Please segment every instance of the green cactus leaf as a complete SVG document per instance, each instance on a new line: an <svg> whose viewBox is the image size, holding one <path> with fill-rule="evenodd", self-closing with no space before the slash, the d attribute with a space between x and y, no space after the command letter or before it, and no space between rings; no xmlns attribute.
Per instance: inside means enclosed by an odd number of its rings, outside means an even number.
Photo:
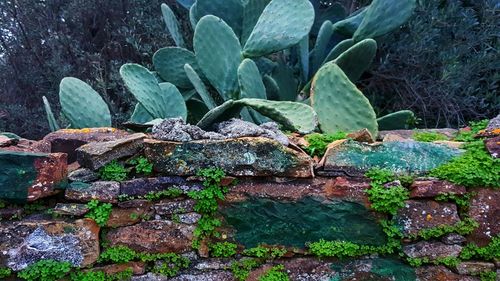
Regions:
<svg viewBox="0 0 500 281"><path fill-rule="evenodd" d="M243 23L242 27L241 44L245 44L247 40L254 28L260 16L265 8L270 2L272 0L248 0L244 3L243 14Z"/></svg>
<svg viewBox="0 0 500 281"><path fill-rule="evenodd" d="M309 49L309 35L305 37L299 42L298 47L298 52L299 60L301 67L302 81L307 81L309 77L310 70L309 63L310 65L309 58L310 54Z"/></svg>
<svg viewBox="0 0 500 281"><path fill-rule="evenodd" d="M250 59L245 59L241 64L238 69L238 76L241 94L241 98L252 98L267 99L266 90L259 71L254 61Z"/></svg>
<svg viewBox="0 0 500 281"><path fill-rule="evenodd" d="M323 65L330 61L334 60L343 53L353 46L354 46L355 42L353 39L345 39L337 44L329 53L326 57L322 64Z"/></svg>
<svg viewBox="0 0 500 281"><path fill-rule="evenodd" d="M164 98L166 96L167 104L165 106L165 112L162 116L158 117L163 119L180 117L185 121L187 117L187 110L184 98L176 86L170 83L166 82L164 83L160 83L159 86L162 92Z"/></svg>
<svg viewBox="0 0 500 281"><path fill-rule="evenodd" d="M311 57L312 72L315 73L322 65L326 55L328 44L330 40L333 33L333 24L329 21L325 21L322 25L319 31Z"/></svg>
<svg viewBox="0 0 500 281"><path fill-rule="evenodd" d="M59 130L60 128L55 118L53 113L49 102L45 96L43 96L42 99L44 104L44 108L46 112L48 122L50 130L53 132Z"/></svg>
<svg viewBox="0 0 500 281"><path fill-rule="evenodd" d="M168 5L164 3L162 4L161 5L161 9L164 21L169 32L176 45L176 46L180 47L185 48L185 45L184 40L182 34L180 30L178 21L175 15Z"/></svg>
<svg viewBox="0 0 500 281"><path fill-rule="evenodd" d="M204 129L210 129L213 124L238 116L245 106L256 111L261 114L281 124L284 128L302 133L310 133L317 127L317 116L313 109L309 106L302 103L283 101L271 101L259 99L252 99L246 98L236 101L230 100L207 113L197 125Z"/></svg>
<svg viewBox="0 0 500 281"><path fill-rule="evenodd" d="M192 29L195 30L197 23L199 18L197 14L196 3L196 2L190 7L189 12L189 19Z"/></svg>
<svg viewBox="0 0 500 281"><path fill-rule="evenodd" d="M361 76L370 66L372 62L375 57L377 50L377 44L375 40L371 39L366 39L357 43L339 56L335 59L335 63L340 66L343 71L347 76L353 83L357 81Z"/></svg>
<svg viewBox="0 0 500 281"><path fill-rule="evenodd" d="M286 49L299 43L310 31L314 21L314 9L311 3L307 0L296 0L292 1L286 0L272 0L266 7L260 17L246 43L244 47L244 57L257 57L262 56Z"/></svg>
<svg viewBox="0 0 500 281"><path fill-rule="evenodd" d="M416 7L416 0L374 0L368 7L363 20L354 34L353 39L357 42L367 38L376 38L384 35L398 28L402 25L406 23L413 13Z"/></svg>
<svg viewBox="0 0 500 281"><path fill-rule="evenodd" d="M241 46L237 37L229 26L221 19L217 17L209 15L204 17L198 22L194 35L194 48L198 64L205 76L221 95L226 100L233 98L237 98L238 90L238 84L237 71L242 59L241 50Z"/></svg>
<svg viewBox="0 0 500 281"><path fill-rule="evenodd" d="M318 13L316 13L315 21L311 31L311 33L315 35L318 34L321 27L324 23L325 21L329 21L332 23L334 23L342 20L347 16L345 8L339 3L335 2L330 6L326 9Z"/></svg>
<svg viewBox="0 0 500 281"><path fill-rule="evenodd" d="M295 101L297 97L298 83L296 79L294 74L294 70L281 61L279 61L277 66L273 72L271 76L276 82L279 88L279 100L284 101Z"/></svg>
<svg viewBox="0 0 500 281"><path fill-rule="evenodd" d="M212 109L216 107L217 106L214 100L208 91L205 85L197 73L189 64L185 64L184 69L189 79L196 90L197 93L199 94L203 101L206 105L208 109Z"/></svg>
<svg viewBox="0 0 500 281"><path fill-rule="evenodd" d="M395 112L379 118L377 119L379 130L391 130L410 129L413 124L411 123L416 119L415 115L412 111L408 110L403 110L401 111Z"/></svg>
<svg viewBox="0 0 500 281"><path fill-rule="evenodd" d="M165 82L169 82L181 88L192 88L192 85L184 70L184 65L189 64L198 72L200 72L194 53L185 49L177 47L167 47L158 50L153 57L153 63L159 75Z"/></svg>
<svg viewBox="0 0 500 281"><path fill-rule="evenodd" d="M268 75L264 75L263 80L266 90L266 95L268 100L279 100L279 94L280 90L278 85L276 81L270 76Z"/></svg>
<svg viewBox="0 0 500 281"><path fill-rule="evenodd" d="M177 4L178 3L186 9L190 9L193 4L197 1L195 0L177 0Z"/></svg>
<svg viewBox="0 0 500 281"><path fill-rule="evenodd" d="M242 0L196 0L196 15L198 20L207 15L212 15L220 18L231 27L235 34L239 37L242 33L243 15L243 11L244 9Z"/></svg>
<svg viewBox="0 0 500 281"><path fill-rule="evenodd" d="M188 117L187 122L190 124L195 124L201 120L204 116L209 111L204 102L196 98L194 98L186 102L186 105L188 109Z"/></svg>
<svg viewBox="0 0 500 281"><path fill-rule="evenodd" d="M333 62L329 62L320 69L313 80L311 92L311 103L318 116L320 128L324 133L333 133L341 131L350 132L366 128L371 132L374 137L378 134L378 127L375 113L368 100L347 77L338 65Z"/></svg>
<svg viewBox="0 0 500 281"><path fill-rule="evenodd" d="M120 70L120 74L128 89L145 109L150 113L153 118L166 118L180 116L184 118L186 117L182 110L185 110L185 104L182 96L175 86L169 83L164 83L158 84L156 79L152 73L141 65L135 64L124 64Z"/></svg>
<svg viewBox="0 0 500 281"><path fill-rule="evenodd" d="M338 33L348 37L352 37L359 27L365 17L367 10L366 6L351 15L347 18L343 20L339 21L334 24L334 28L335 32L339 32Z"/></svg>
<svg viewBox="0 0 500 281"><path fill-rule="evenodd" d="M183 97L186 102L190 100L196 96L197 92L195 89L190 89L192 90L187 90L183 92L181 92L181 93Z"/></svg>
<svg viewBox="0 0 500 281"><path fill-rule="evenodd" d="M261 58L254 59L254 61L256 64L258 68L260 73L263 75L268 75L272 74L272 73L277 66L278 64L275 62L265 57L259 57Z"/></svg>
<svg viewBox="0 0 500 281"><path fill-rule="evenodd" d="M106 103L98 93L88 84L76 78L71 77L67 77L61 80L59 95L62 112L70 122L72 128L111 127L111 117L109 109Z"/></svg>
<svg viewBox="0 0 500 281"><path fill-rule="evenodd" d="M130 119L130 122L137 124L144 124L151 121L155 119L140 103L137 103L135 107L134 111Z"/></svg>

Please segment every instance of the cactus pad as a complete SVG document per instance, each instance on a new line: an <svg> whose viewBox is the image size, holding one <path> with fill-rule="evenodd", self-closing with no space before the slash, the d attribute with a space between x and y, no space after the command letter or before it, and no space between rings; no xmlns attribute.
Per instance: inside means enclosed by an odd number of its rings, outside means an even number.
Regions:
<svg viewBox="0 0 500 281"><path fill-rule="evenodd" d="M405 23L410 18L414 11L416 6L416 0L375 0L368 6L363 20L354 34L353 39L357 42L367 38L376 38L386 34L398 28Z"/></svg>
<svg viewBox="0 0 500 281"><path fill-rule="evenodd" d="M243 14L243 20L241 41L243 45L247 40L254 28L260 16L265 8L271 0L248 0L244 3Z"/></svg>
<svg viewBox="0 0 500 281"><path fill-rule="evenodd" d="M197 25L194 36L194 48L198 64L206 77L210 82L218 91L222 95L225 100L235 97L238 91L238 86L237 71L242 59L241 50L241 46L238 39L230 27L222 20L214 16L209 15L202 18Z"/></svg>
<svg viewBox="0 0 500 281"><path fill-rule="evenodd" d="M370 66L372 62L375 57L377 50L377 44L375 40L371 39L366 39L357 43L339 56L335 60L335 62L342 70L352 82L356 82L361 76Z"/></svg>
<svg viewBox="0 0 500 281"><path fill-rule="evenodd" d="M181 32L180 31L179 24L175 15L168 5L164 3L161 5L161 9L164 21L169 32L172 38L178 47L180 47L184 48L185 46L184 40Z"/></svg>
<svg viewBox="0 0 500 281"><path fill-rule="evenodd" d="M164 83L160 83L159 86L161 90L164 97L168 101L165 105L164 111L164 115L156 118L163 118L161 119L172 118L180 117L184 120L188 119L187 118L187 110L184 98L180 92L175 85L170 83L166 82Z"/></svg>
<svg viewBox="0 0 500 281"><path fill-rule="evenodd" d="M238 76L241 94L241 98L253 98L266 99L266 90L264 85L259 71L254 61L250 59L243 60L243 61L238 69Z"/></svg>
<svg viewBox="0 0 500 281"><path fill-rule="evenodd" d="M86 83L76 78L71 77L67 77L61 80L59 95L62 112L69 120L72 128L111 127L111 116L108 106L98 93L90 86Z"/></svg>
<svg viewBox="0 0 500 281"><path fill-rule="evenodd" d="M332 62L323 66L318 72L312 82L311 95L311 103L318 116L320 128L324 133L334 133L339 131L350 132L366 128L371 132L373 136L377 136L378 130L375 113L368 100L345 75L339 66Z"/></svg>
<svg viewBox="0 0 500 281"><path fill-rule="evenodd" d="M208 109L212 109L216 107L217 105L208 91L205 85L197 73L189 64L185 64L184 67L185 73L186 71L187 76L198 93L207 107Z"/></svg>
<svg viewBox="0 0 500 281"><path fill-rule="evenodd" d="M255 26L244 47L244 53L245 57L255 57L267 55L290 47L299 43L310 31L314 21L314 9L311 3L306 0L296 0L292 1L286 0L272 0L266 7L260 17Z"/></svg>
<svg viewBox="0 0 500 281"><path fill-rule="evenodd" d="M45 96L43 96L42 99L44 104L44 108L46 112L48 122L50 130L53 132L59 130L60 128L55 118L51 108L50 104Z"/></svg>
<svg viewBox="0 0 500 281"><path fill-rule="evenodd" d="M333 24L329 21L325 21L321 26L315 44L311 57L312 72L315 73L322 65L326 55L328 45L330 40L333 33Z"/></svg>
<svg viewBox="0 0 500 281"><path fill-rule="evenodd" d="M243 1L239 0L196 0L196 15L198 20L207 15L212 15L220 18L231 27L235 34L239 37L242 33L243 13Z"/></svg>
<svg viewBox="0 0 500 281"><path fill-rule="evenodd" d="M200 72L194 53L188 50L182 48L174 47L169 47L160 49L154 54L153 59L153 63L159 75L165 82L169 82L181 88L192 88L191 83L186 74L183 68L185 64L190 64L196 71Z"/></svg>
<svg viewBox="0 0 500 281"><path fill-rule="evenodd" d="M411 111L407 110L403 110L389 114L378 119L377 119L379 130L390 130L409 129L414 121L416 120L415 114Z"/></svg>
<svg viewBox="0 0 500 281"><path fill-rule="evenodd" d="M349 17L343 20L339 21L334 24L334 28L335 32L337 32L343 35L348 37L352 37L355 32L356 32L363 20L366 14L367 10L367 8L366 7L359 10L354 13Z"/></svg>
<svg viewBox="0 0 500 281"><path fill-rule="evenodd" d="M134 111L130 119L131 122L137 124L144 124L153 120L155 118L149 114L147 110L139 103L137 103L135 107Z"/></svg>

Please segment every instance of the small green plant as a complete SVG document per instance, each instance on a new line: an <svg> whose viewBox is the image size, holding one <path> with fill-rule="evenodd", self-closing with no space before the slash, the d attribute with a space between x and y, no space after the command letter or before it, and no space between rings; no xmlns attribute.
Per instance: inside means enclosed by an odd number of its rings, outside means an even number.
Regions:
<svg viewBox="0 0 500 281"><path fill-rule="evenodd" d="M332 257L343 258L354 257L362 255L360 245L347 241L327 241L322 239L318 241L308 244L309 251L313 254L319 257Z"/></svg>
<svg viewBox="0 0 500 281"><path fill-rule="evenodd" d="M260 245L254 248L246 249L243 251L243 255L250 256L258 258L267 260L272 259L276 259L281 257L286 254L287 250L283 248L273 247L265 247Z"/></svg>
<svg viewBox="0 0 500 281"><path fill-rule="evenodd" d="M135 251L125 246L116 246L107 249L103 252L101 254L98 261L101 262L124 263L126 263L131 261L135 259L137 255Z"/></svg>
<svg viewBox="0 0 500 281"><path fill-rule="evenodd" d="M487 151L482 140L471 142L465 145L466 150L463 154L440 166L431 171L430 175L450 182L468 187L485 187L500 188L500 159L491 157L491 156Z"/></svg>
<svg viewBox="0 0 500 281"><path fill-rule="evenodd" d="M234 277L239 281L243 281L247 279L249 275L251 270L258 267L262 264L259 260L255 259L244 259L237 262L233 262L231 265L231 270L233 274Z"/></svg>
<svg viewBox="0 0 500 281"><path fill-rule="evenodd" d="M462 250L459 257L465 260L469 260L475 258L477 258L489 261L492 260L496 260L500 259L500 235L492 238L491 242L487 246L483 247L479 247L474 244L467 244Z"/></svg>
<svg viewBox="0 0 500 281"><path fill-rule="evenodd" d="M457 205L461 214L465 214L468 210L470 205L470 202L471 198L475 196L477 194L474 192L469 192L467 193L462 195L458 195L453 193L440 194L434 198L436 201L453 202Z"/></svg>
<svg viewBox="0 0 500 281"><path fill-rule="evenodd" d="M3 200L0 199L0 209L2 209L6 207L7 205L7 203Z"/></svg>
<svg viewBox="0 0 500 281"><path fill-rule="evenodd" d="M473 121L469 123L470 131L460 131L458 135L455 137L455 141L467 142L471 142L475 141L475 135L479 133L479 131L484 130L487 126L489 122L488 118L483 120L477 121L475 122Z"/></svg>
<svg viewBox="0 0 500 281"><path fill-rule="evenodd" d="M4 267L0 267L0 278L6 278L10 276L12 274L12 270L9 268Z"/></svg>
<svg viewBox="0 0 500 281"><path fill-rule="evenodd" d="M417 235L411 237L415 239L417 238L421 238L425 240L428 240L432 238L438 238L450 233L457 233L461 235L466 235L471 233L480 225L476 221L470 218L465 218L454 225L441 225L436 227L425 229L420 230Z"/></svg>
<svg viewBox="0 0 500 281"><path fill-rule="evenodd" d="M83 272L81 271L71 272L70 279L72 281L108 281L108 277L104 272L100 271L91 271Z"/></svg>
<svg viewBox="0 0 500 281"><path fill-rule="evenodd" d="M430 142L444 140L448 140L448 136L447 138L445 135L435 132L415 132L412 136L412 137L415 141L426 142Z"/></svg>
<svg viewBox="0 0 500 281"><path fill-rule="evenodd" d="M18 273L17 276L22 279L30 281L56 281L62 278L68 274L71 270L72 265L68 262L60 262L52 260L41 260L27 267Z"/></svg>
<svg viewBox="0 0 500 281"><path fill-rule="evenodd" d="M175 198L180 196L184 193L181 189L177 188L168 188L170 189L159 191L153 192L149 192L149 193L143 196L143 198L150 201L154 201L159 200L165 198Z"/></svg>
<svg viewBox="0 0 500 281"><path fill-rule="evenodd" d="M189 267L190 262L187 258L174 253L170 253L168 254L161 254L159 259L161 262L155 265L152 271L155 273L160 274L164 276L171 277L176 276L180 270L185 269Z"/></svg>
<svg viewBox="0 0 500 281"><path fill-rule="evenodd" d="M87 203L87 207L89 208L89 212L87 213L85 217L93 219L98 225L102 227L105 226L109 218L112 211L112 204L108 203L102 203L97 200L94 199Z"/></svg>
<svg viewBox="0 0 500 281"><path fill-rule="evenodd" d="M384 184L394 180L395 176L390 171L378 169L372 169L365 174L365 176L371 179L371 188L366 191L366 192L371 203L371 206L374 210L395 215L400 208L404 207L404 201L409 199L409 191L401 185L386 187Z"/></svg>
<svg viewBox="0 0 500 281"><path fill-rule="evenodd" d="M437 258L433 260L428 259L430 258L424 257L426 258L407 258L407 262L412 266L415 267L419 267L425 265L431 264L436 265L442 265L446 266L450 268L455 268L460 263L460 259L456 257L445 257Z"/></svg>
<svg viewBox="0 0 500 281"><path fill-rule="evenodd" d="M304 149L309 155L322 157L325 153L329 144L335 141L347 138L347 133L343 132L337 132L333 134L322 134L316 133L305 136L305 140L310 144Z"/></svg>
<svg viewBox="0 0 500 281"><path fill-rule="evenodd" d="M102 180L111 181L122 181L126 179L129 171L120 163L116 160L114 160L101 168L100 167L99 172L100 177Z"/></svg>
<svg viewBox="0 0 500 281"><path fill-rule="evenodd" d="M216 242L218 243L210 244L209 246L210 252L213 257L220 257L227 258L236 255L237 251L237 244L232 243L228 242Z"/></svg>
<svg viewBox="0 0 500 281"><path fill-rule="evenodd" d="M480 278L480 281L494 281L498 280L497 277L497 273L493 271L490 271L486 272L482 272L479 274Z"/></svg>
<svg viewBox="0 0 500 281"><path fill-rule="evenodd" d="M139 156L141 157L134 158L128 161L128 164L134 165L134 169L137 174L147 175L151 175L153 171L153 164L148 161L148 159L143 156Z"/></svg>
<svg viewBox="0 0 500 281"><path fill-rule="evenodd" d="M263 275L259 277L258 281L288 281L290 280L288 275L285 271L285 269L283 265L278 265L273 267L267 272Z"/></svg>

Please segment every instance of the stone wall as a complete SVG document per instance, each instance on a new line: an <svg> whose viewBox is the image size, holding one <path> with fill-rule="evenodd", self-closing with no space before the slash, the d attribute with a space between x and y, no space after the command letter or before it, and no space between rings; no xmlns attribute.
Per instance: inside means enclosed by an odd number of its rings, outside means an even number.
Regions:
<svg viewBox="0 0 500 281"><path fill-rule="evenodd" d="M500 193L497 189L481 187L467 188L446 181L425 177L426 172L463 152L451 145L410 142L400 140L373 145L353 140L340 141L330 146L326 156L320 161L311 158L292 142L288 147L266 137L248 137L219 140L200 140L181 143L157 140L146 134L131 134L119 129L58 130L37 142L21 140L3 145L0 152L0 197L5 200L0 212L0 268L21 271L42 260L65 262L84 271L101 271L113 276L126 269L131 269L133 280L237 280L248 273L247 280L259 280L273 272L284 272L292 280L478 280L489 272L498 272L500 268L498 237L500 233ZM420 175L403 184L410 194L395 214L374 211L367 191L372 188L372 181L363 174L372 167L385 167L398 174L410 173ZM224 200L217 200L218 208L213 214L200 211L198 194L211 187L197 172L207 168L221 168L226 174L217 180L216 189L224 194ZM102 254L119 247L137 253L134 258L105 259ZM215 233L199 235L207 218L220 221ZM190 263L181 266L164 255L170 253L178 254ZM467 256L473 244L489 251L488 255L474 254ZM112 169L102 172L120 162L125 166L125 176ZM160 271L162 262L173 268L166 273ZM391 184L402 185L401 180L384 185L390 190ZM4 280L17 280L14 273ZM138 158L145 162L138 169ZM398 234L390 233L391 226ZM119 176L110 180L108 175Z"/></svg>

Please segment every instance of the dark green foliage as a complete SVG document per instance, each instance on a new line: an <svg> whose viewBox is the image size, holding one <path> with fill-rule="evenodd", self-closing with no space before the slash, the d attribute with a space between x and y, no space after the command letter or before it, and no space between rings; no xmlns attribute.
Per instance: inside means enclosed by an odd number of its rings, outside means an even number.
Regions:
<svg viewBox="0 0 500 281"><path fill-rule="evenodd" d="M236 253L237 245L233 243L227 242L218 242L209 245L210 253L213 257L220 257L227 258L236 255Z"/></svg>
<svg viewBox="0 0 500 281"><path fill-rule="evenodd" d="M0 267L0 278L6 278L10 276L12 274L12 270L9 268Z"/></svg>
<svg viewBox="0 0 500 281"><path fill-rule="evenodd" d="M60 262L52 260L41 260L29 266L18 273L17 276L22 279L30 281L56 281L64 277L70 272L71 268L71 264L68 262Z"/></svg>
<svg viewBox="0 0 500 281"><path fill-rule="evenodd" d="M366 192L371 203L371 207L376 211L383 212L395 215L400 208L404 207L404 201L409 199L409 191L401 185L396 185L384 186L384 184L393 181L395 178L390 171L377 169L372 169L365 174L365 176L371 179L371 188Z"/></svg>
<svg viewBox="0 0 500 281"><path fill-rule="evenodd" d="M260 266L262 264L256 259L244 259L238 262L233 262L231 265L231 270L233 274L233 275L238 281L242 281L246 280L251 270Z"/></svg>
<svg viewBox="0 0 500 281"><path fill-rule="evenodd" d="M494 281L498 280L497 277L497 272L491 271L487 272L482 272L479 274L480 278L481 281Z"/></svg>
<svg viewBox="0 0 500 281"><path fill-rule="evenodd" d="M456 127L463 125L468 121L487 117L492 118L498 114L500 106L498 96L500 76L498 29L500 22L498 14L498 0L460 1L448 1L422 0L411 20L400 30L384 38L385 44L380 44L379 55L380 59L373 68L372 75L362 82L365 93L380 112L379 116L402 109L411 109L422 121L421 126L428 128L437 126Z"/></svg>
<svg viewBox="0 0 500 281"><path fill-rule="evenodd" d="M259 246L252 248L243 250L243 255L255 257L260 259L264 259L266 260L279 258L281 257L287 252L286 249L279 248L273 247L272 248L259 245Z"/></svg>
<svg viewBox="0 0 500 281"><path fill-rule="evenodd" d="M459 134L455 137L455 141L470 142L474 141L475 140L475 136L479 131L484 130L487 126L489 122L489 120L488 119L484 119L476 122L473 121L469 122L470 131L463 130L459 132Z"/></svg>
<svg viewBox="0 0 500 281"><path fill-rule="evenodd" d="M288 281L290 280L287 273L283 271L285 271L285 269L283 265L278 265L273 267L263 275L259 277L258 281Z"/></svg>
<svg viewBox="0 0 500 281"><path fill-rule="evenodd" d="M442 140L448 140L448 139L445 135L435 132L415 132L412 136L412 138L416 141L426 142L430 142Z"/></svg>
<svg viewBox="0 0 500 281"><path fill-rule="evenodd" d="M109 219L112 209L112 204L108 203L102 203L97 200L92 200L86 204L89 209L89 211L85 216L85 217L93 219L100 227L105 226L107 222Z"/></svg>
<svg viewBox="0 0 500 281"><path fill-rule="evenodd" d="M442 179L461 185L469 187L485 187L500 188L500 159L494 158L488 153L482 140L478 140L465 145L466 152L460 156L455 158L449 162L436 168L430 172L430 175Z"/></svg>
<svg viewBox="0 0 500 281"><path fill-rule="evenodd" d="M130 280L133 275L133 270L130 268L123 271L111 274L106 274L100 271L76 271L71 273L70 278L71 281L119 281Z"/></svg>
<svg viewBox="0 0 500 281"><path fill-rule="evenodd" d="M442 257L431 260L429 258L425 257L426 258L407 258L407 262L412 266L415 267L419 267L425 265L431 264L436 265L442 265L446 266L450 268L454 268L460 263L460 259L459 259L455 257Z"/></svg>
<svg viewBox="0 0 500 281"><path fill-rule="evenodd" d="M128 170L120 163L116 160L113 160L113 161L107 164L103 167L99 169L99 173L100 177L102 180L111 181L122 181L126 179L128 175Z"/></svg>
<svg viewBox="0 0 500 281"><path fill-rule="evenodd" d="M125 246L115 246L117 247L112 247L107 249L99 255L99 260L97 261L102 262L122 263L126 263L135 259L136 257L136 252L133 250Z"/></svg>
<svg viewBox="0 0 500 281"><path fill-rule="evenodd" d="M484 247L479 247L474 244L468 244L465 246L460 254L460 258L466 260L474 259L493 260L498 260L500 257L500 235L495 236L488 245Z"/></svg>
<svg viewBox="0 0 500 281"><path fill-rule="evenodd" d="M308 154L312 156L318 156L320 157L324 155L326 151L328 145L334 141L344 139L347 137L347 133L342 132L338 132L333 134L320 134L316 133L305 136L305 138L309 144L305 149Z"/></svg>
<svg viewBox="0 0 500 281"><path fill-rule="evenodd" d="M134 169L137 174L146 175L151 175L153 171L153 164L148 161L148 159L143 156L139 156L141 157L134 158L128 161L129 164L134 165Z"/></svg>
<svg viewBox="0 0 500 281"><path fill-rule="evenodd" d="M168 254L159 254L159 260L161 260L160 264L156 264L153 268L152 272L165 276L170 277L176 276L180 270L185 269L189 267L190 262L187 258L174 253L170 253Z"/></svg>
<svg viewBox="0 0 500 281"><path fill-rule="evenodd" d="M470 218L465 218L459 222L454 225L441 225L437 227L425 229L420 230L413 238L421 238L425 240L428 240L432 238L438 238L450 233L457 233L461 235L467 235L471 233L480 225L476 221Z"/></svg>

